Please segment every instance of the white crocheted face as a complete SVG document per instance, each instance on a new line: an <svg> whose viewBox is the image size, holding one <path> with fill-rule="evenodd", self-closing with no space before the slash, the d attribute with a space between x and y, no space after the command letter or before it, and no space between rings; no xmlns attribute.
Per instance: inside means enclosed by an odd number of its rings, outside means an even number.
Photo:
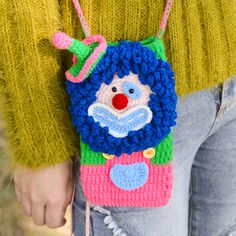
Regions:
<svg viewBox="0 0 236 236"><path fill-rule="evenodd" d="M134 131L138 130L142 128L151 121L152 117L152 112L148 106L148 103L150 99L151 90L149 86L141 84L138 78L138 75L130 72L129 75L122 78L119 78L117 74L114 76L113 80L109 85L102 83L101 87L96 95L97 99L88 109L88 114L93 117L95 121L99 122L101 127L108 127L109 133L115 137L120 138L127 136L129 131Z"/></svg>
<svg viewBox="0 0 236 236"><path fill-rule="evenodd" d="M119 113L123 113L131 108L132 108L138 105L148 105L148 100L149 102L150 98L151 91L148 85L142 85L139 80L137 74L133 74L131 71L129 75L122 78L123 79L119 78L117 74L115 74L114 78L111 84L107 85L103 83L100 89L97 93L96 95L97 99L96 102L104 104L108 106L112 109ZM122 96L118 100L117 95L122 94Z"/></svg>

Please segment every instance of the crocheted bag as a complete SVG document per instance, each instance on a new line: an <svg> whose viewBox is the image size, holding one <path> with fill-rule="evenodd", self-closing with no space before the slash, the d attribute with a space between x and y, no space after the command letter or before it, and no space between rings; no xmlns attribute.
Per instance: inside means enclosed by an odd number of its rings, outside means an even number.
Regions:
<svg viewBox="0 0 236 236"><path fill-rule="evenodd" d="M154 207L166 205L171 195L172 183L172 151L173 147L172 136L172 128L175 124L176 114L176 100L174 74L170 65L166 60L164 48L161 38L165 28L172 2L168 0L159 33L141 42L126 41L107 43L104 37L100 35L90 36L90 32L78 2L73 0L79 16L86 38L82 41L72 38L61 32L56 33L52 38L52 42L58 49L66 49L73 53L73 65L65 74L67 79L66 90L70 97L71 104L69 110L72 117L72 122L80 137L81 154L80 163L82 186L87 201L98 205L113 206L129 206Z"/></svg>

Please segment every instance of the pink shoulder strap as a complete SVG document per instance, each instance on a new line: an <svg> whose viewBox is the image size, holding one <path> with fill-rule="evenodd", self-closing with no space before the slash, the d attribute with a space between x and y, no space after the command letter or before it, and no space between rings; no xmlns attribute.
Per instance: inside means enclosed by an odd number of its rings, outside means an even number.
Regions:
<svg viewBox="0 0 236 236"><path fill-rule="evenodd" d="M164 12L164 14L163 14L161 23L159 31L157 35L160 39L161 38L166 28L167 22L171 8L173 4L173 0L167 0L166 6Z"/></svg>
<svg viewBox="0 0 236 236"><path fill-rule="evenodd" d="M160 39L163 35L163 32L164 34L166 28L167 22L171 8L173 4L173 0L167 0L166 6L164 12L160 26L160 28L157 34L157 35ZM83 14L81 7L79 3L79 0L72 0L75 7L77 11L78 16L80 20L84 33L86 38L91 36L90 34L90 30L88 25Z"/></svg>
<svg viewBox="0 0 236 236"><path fill-rule="evenodd" d="M79 18L86 38L91 36L90 33L90 29L86 21L84 16L80 5L78 0L72 0L73 3L77 12Z"/></svg>

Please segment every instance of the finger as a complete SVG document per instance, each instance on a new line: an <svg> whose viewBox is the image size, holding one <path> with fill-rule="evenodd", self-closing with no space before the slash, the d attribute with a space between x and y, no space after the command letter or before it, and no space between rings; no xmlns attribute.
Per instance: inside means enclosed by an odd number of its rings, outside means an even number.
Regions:
<svg viewBox="0 0 236 236"><path fill-rule="evenodd" d="M45 212L46 206L42 204L33 204L32 207L32 217L34 224L39 225L37 226L41 226L45 224Z"/></svg>
<svg viewBox="0 0 236 236"><path fill-rule="evenodd" d="M19 189L18 189L16 185L15 186L15 192L17 200L17 201L21 203L22 199L21 198L21 193Z"/></svg>
<svg viewBox="0 0 236 236"><path fill-rule="evenodd" d="M66 209L64 206L61 207L55 204L50 204L46 206L45 221L46 225L50 228L57 228L63 226L66 222L65 218L64 217Z"/></svg>
<svg viewBox="0 0 236 236"><path fill-rule="evenodd" d="M22 195L21 196L21 203L23 207L23 212L24 210L25 215L30 217L32 215L31 210L31 205L29 200L27 199L29 198L27 198Z"/></svg>

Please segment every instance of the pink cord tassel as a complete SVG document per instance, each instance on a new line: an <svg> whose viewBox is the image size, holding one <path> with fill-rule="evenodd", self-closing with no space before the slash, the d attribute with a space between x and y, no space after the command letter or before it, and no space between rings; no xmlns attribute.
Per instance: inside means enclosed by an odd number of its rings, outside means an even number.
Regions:
<svg viewBox="0 0 236 236"><path fill-rule="evenodd" d="M90 205L88 201L86 201L86 223L85 228L86 236L89 236L90 234Z"/></svg>

